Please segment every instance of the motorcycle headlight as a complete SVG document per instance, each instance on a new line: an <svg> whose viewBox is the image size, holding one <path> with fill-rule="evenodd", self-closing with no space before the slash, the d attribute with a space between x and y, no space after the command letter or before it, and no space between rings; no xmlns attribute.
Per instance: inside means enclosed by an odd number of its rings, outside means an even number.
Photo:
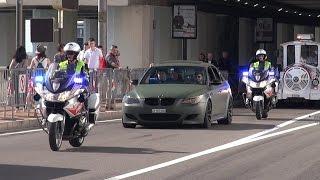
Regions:
<svg viewBox="0 0 320 180"><path fill-rule="evenodd" d="M267 86L267 81L263 81L259 83L260 88L261 87L263 87Z"/></svg>
<svg viewBox="0 0 320 180"><path fill-rule="evenodd" d="M182 104L194 104L192 105L197 104L201 101L201 96L198 96L194 97L183 99Z"/></svg>
<svg viewBox="0 0 320 180"><path fill-rule="evenodd" d="M140 102L138 98L134 98L126 96L125 96L123 100L124 103L129 104L139 104Z"/></svg>

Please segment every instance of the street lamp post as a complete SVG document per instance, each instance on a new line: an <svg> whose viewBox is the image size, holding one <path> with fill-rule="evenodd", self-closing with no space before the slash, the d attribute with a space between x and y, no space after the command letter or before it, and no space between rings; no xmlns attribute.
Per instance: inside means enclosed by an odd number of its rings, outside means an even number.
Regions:
<svg viewBox="0 0 320 180"><path fill-rule="evenodd" d="M16 0L16 47L21 46L23 42L22 39L22 35L23 19L23 0Z"/></svg>
<svg viewBox="0 0 320 180"><path fill-rule="evenodd" d="M98 44L103 46L103 48L107 49L107 0L98 0Z"/></svg>

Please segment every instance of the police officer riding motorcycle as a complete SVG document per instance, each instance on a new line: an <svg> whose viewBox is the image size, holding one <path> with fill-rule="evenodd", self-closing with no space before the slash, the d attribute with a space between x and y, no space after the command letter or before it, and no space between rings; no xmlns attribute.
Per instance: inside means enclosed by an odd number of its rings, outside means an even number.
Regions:
<svg viewBox="0 0 320 180"><path fill-rule="evenodd" d="M242 80L246 85L246 91L243 95L246 107L249 107L252 111L256 113L256 118L259 119L268 117L268 112L271 108L275 106L277 101L276 96L277 81L275 76L275 72L272 66L270 61L268 60L266 51L262 49L256 50L256 60L250 64L249 72L243 72Z"/></svg>
<svg viewBox="0 0 320 180"><path fill-rule="evenodd" d="M44 77L35 77L36 90L37 94L34 96L34 100L38 103L37 110L42 127L48 134L50 147L53 151L58 151L60 148L63 140L68 140L73 147L77 147L81 146L90 129L93 127L97 118L100 104L99 99L99 94L90 92L88 77L84 61L80 60L77 60L77 56L80 51L80 47L77 43L71 42L65 45L64 49L67 59L58 64L56 63L51 64L47 72Z"/></svg>

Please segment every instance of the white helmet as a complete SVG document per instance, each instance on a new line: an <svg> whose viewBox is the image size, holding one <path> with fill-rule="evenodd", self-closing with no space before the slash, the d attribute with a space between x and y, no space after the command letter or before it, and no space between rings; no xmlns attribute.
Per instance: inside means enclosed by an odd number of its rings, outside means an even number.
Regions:
<svg viewBox="0 0 320 180"><path fill-rule="evenodd" d="M265 55L266 57L267 54L265 50L263 49L258 49L256 52L256 56L261 55Z"/></svg>
<svg viewBox="0 0 320 180"><path fill-rule="evenodd" d="M80 46L76 43L74 42L70 42L65 45L63 50L66 52L68 51L72 51L76 53L79 53L81 50Z"/></svg>

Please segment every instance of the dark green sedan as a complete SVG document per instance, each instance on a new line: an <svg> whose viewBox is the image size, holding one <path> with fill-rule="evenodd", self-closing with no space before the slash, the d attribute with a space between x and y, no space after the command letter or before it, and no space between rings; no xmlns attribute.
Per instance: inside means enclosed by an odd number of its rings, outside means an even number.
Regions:
<svg viewBox="0 0 320 180"><path fill-rule="evenodd" d="M132 83L136 86L133 90L125 95L123 99L123 112L122 123L125 128L134 128L139 125L175 124L179 126L186 124L199 124L206 128L210 127L212 122L216 121L220 124L231 124L232 118L232 95L230 86L217 69L210 64L196 61L170 61L157 64L147 70L147 71L140 80L133 80Z"/></svg>

